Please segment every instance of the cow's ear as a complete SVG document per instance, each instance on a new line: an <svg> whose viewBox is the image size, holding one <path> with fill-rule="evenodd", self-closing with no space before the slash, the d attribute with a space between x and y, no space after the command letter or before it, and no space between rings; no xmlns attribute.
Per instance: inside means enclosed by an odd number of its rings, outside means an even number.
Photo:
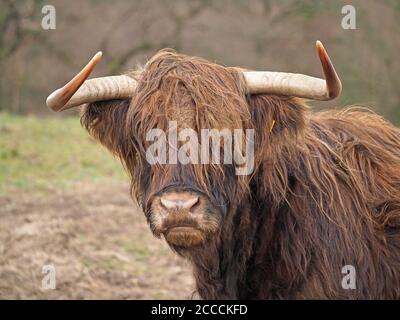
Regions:
<svg viewBox="0 0 400 320"><path fill-rule="evenodd" d="M255 152L261 161L278 157L282 150L291 146L303 138L305 130L305 126L306 120L305 115L307 108L306 104L300 99L291 97L260 94L258 95L251 95L247 97L251 115L252 125L255 131Z"/></svg>
<svg viewBox="0 0 400 320"><path fill-rule="evenodd" d="M95 139L102 143L105 146L113 153L119 156L121 155L125 133L126 117L130 105L131 99L126 99L122 100L115 100L95 102L83 107L81 111L81 123Z"/></svg>

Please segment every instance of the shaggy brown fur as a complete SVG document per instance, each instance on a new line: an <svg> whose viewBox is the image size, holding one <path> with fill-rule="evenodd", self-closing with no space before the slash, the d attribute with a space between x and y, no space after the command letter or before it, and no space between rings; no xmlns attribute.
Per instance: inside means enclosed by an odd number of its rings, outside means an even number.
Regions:
<svg viewBox="0 0 400 320"><path fill-rule="evenodd" d="M400 298L400 131L378 116L370 112L354 108L312 114L302 100L291 97L246 94L245 82L238 69L219 66L198 58L181 55L169 50L163 50L151 59L137 79L139 83L133 100L98 102L85 107L82 116L82 122L89 132L122 160L132 178L132 193L142 205L149 220L149 203L152 196L168 187L183 187L202 192L218 210L219 231L205 244L185 250L177 247L172 248L193 262L198 294L203 298L212 299L238 298L256 299L314 298L319 299L358 298ZM233 165L150 166L145 159L145 133L152 128L166 129L168 120L176 120L181 128L254 128L256 136L255 149L255 170L251 176L235 176ZM343 290L341 269L345 265L354 265L357 273L355 290Z"/></svg>

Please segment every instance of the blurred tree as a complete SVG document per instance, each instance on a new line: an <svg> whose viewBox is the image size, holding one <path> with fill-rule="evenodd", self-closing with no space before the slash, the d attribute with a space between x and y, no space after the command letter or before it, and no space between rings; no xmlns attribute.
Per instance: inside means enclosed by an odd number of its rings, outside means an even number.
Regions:
<svg viewBox="0 0 400 320"><path fill-rule="evenodd" d="M117 31L117 27L124 18L128 17L138 10L137 2L124 12L123 17L117 17L116 21L112 23L110 29L104 34L100 44L106 59L109 55L108 71L110 74L121 73L129 60L141 53L154 51L168 46L173 48L178 51L182 48L182 34L185 27L186 23L191 21L205 9L211 6L212 0L178 1L173 1L161 0L160 5L170 21L173 23L173 30L160 44L149 37L143 38L126 51L114 53L110 53L109 49L113 34ZM151 25L151 21L147 20L142 20L140 26L141 32L146 35Z"/></svg>
<svg viewBox="0 0 400 320"><path fill-rule="evenodd" d="M22 60L20 55L16 54L19 48L23 46L28 40L37 34L39 27L35 22L43 2L42 0L29 0L25 1L19 0L3 0L0 5L0 68L2 71L7 63L14 63L13 74L6 76L4 74L0 75L0 110L6 108L12 111L17 112L21 111L20 104L21 86L25 68L26 61ZM10 59L14 55L14 61L10 62Z"/></svg>

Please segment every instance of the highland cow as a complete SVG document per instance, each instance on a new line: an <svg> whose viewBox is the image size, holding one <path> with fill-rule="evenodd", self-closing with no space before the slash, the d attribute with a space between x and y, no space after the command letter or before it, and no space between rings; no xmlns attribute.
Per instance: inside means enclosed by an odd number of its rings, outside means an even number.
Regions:
<svg viewBox="0 0 400 320"><path fill-rule="evenodd" d="M132 196L140 203L154 236L165 238L172 249L192 263L198 296L208 299L400 299L400 131L379 116L363 108L352 107L339 111L311 112L304 99L328 100L340 95L341 83L324 48L316 43L326 80L295 74L250 71L220 66L199 58L179 54L171 50L161 50L141 69L122 76L86 80L99 58L99 54L69 83L48 97L48 106L57 111L83 104L81 122L90 134L121 159L131 177ZM198 132L203 129L255 130L254 169L249 175L235 175L235 163L150 164L145 157L149 144L145 135L152 129L168 130L169 121L175 121L179 129L190 128ZM354 267L354 287L343 286L342 268L349 265Z"/></svg>

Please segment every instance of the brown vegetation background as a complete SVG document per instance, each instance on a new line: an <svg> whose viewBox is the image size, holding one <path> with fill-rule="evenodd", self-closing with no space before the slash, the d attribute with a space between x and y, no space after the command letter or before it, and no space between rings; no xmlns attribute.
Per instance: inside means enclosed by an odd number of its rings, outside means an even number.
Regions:
<svg viewBox="0 0 400 320"><path fill-rule="evenodd" d="M52 90L66 82L97 50L104 50L104 60L95 72L95 76L121 73L143 63L159 49L170 47L187 54L201 56L224 65L245 67L253 69L299 72L319 76L321 72L314 48L314 40L321 39L331 55L344 84L344 91L340 100L327 104L318 104L324 107L361 103L367 104L396 123L400 123L400 60L398 56L400 49L399 33L400 29L400 2L396 0L358 0L348 1L334 0L328 1L306 0L222 0L218 1L204 0L183 1L151 0L146 1L118 0L113 1L99 0L70 1L56 0L47 1L35 0L5 0L0 3L0 109L23 113L38 113L49 114L44 105L45 98ZM357 30L344 30L341 26L341 8L346 4L353 4L357 13ZM42 30L41 25L41 7L47 3L56 7L56 30Z"/></svg>

